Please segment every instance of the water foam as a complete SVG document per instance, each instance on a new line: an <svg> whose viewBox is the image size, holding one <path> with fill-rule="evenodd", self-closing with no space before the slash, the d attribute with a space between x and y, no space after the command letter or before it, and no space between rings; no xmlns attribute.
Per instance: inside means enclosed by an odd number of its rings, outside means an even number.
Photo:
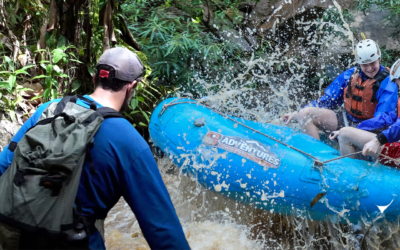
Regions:
<svg viewBox="0 0 400 250"><path fill-rule="evenodd" d="M307 212L294 208L292 215L275 214L273 210L269 211L261 210L249 205L240 204L217 193L225 189L224 183L215 183L214 192L206 189L199 184L194 176L182 174L166 157L158 160L158 165L184 230L185 234L192 249L340 249L361 249L363 244L369 249L394 249L400 245L399 222L385 222L382 214L373 219L363 220L357 224L341 223L341 217L346 221L346 209L338 210L335 215L327 217L325 222L304 219ZM306 71L310 66L299 57L287 57L285 53L291 48L286 44L281 48L277 46L261 58L253 55L247 60L243 60L244 70L235 75L230 72L225 72L213 80L198 78L192 79L193 83L203 88L197 101L206 103L215 109L227 114L264 123L282 124L280 117L285 113L300 109L305 102L305 92L309 90L304 86L307 76ZM138 224L129 207L122 198L111 211L105 222L106 228L106 244L108 249L149 249ZM320 46L320 57L329 58L333 56L329 46L341 49L342 44L335 39L335 33L325 31L325 27L333 27L335 32L342 33L351 43L354 50L354 36L344 19L340 5L333 1L342 21L341 25L318 20L306 22L302 20L296 20L297 27L307 32L313 27L320 32L311 33L307 40L308 44ZM179 160L185 165L194 162L193 169L210 171L211 176L221 174L211 171L212 164L220 157L225 157L205 148L201 150L203 157L211 157L208 165L195 162L196 157L188 151L181 155ZM284 191L273 195L265 195L262 202L273 202L273 198L285 196ZM287 73L277 75L269 74L277 66L287 67ZM319 91L308 92L308 97L319 97L323 81L318 82ZM329 202L326 198L322 200L329 208ZM188 91L184 89L179 93L184 96ZM246 180L242 179L239 185L246 185ZM348 67L354 64L354 60L348 61ZM298 128L298 124L294 123L288 126ZM321 68L326 68L323 60Z"/></svg>

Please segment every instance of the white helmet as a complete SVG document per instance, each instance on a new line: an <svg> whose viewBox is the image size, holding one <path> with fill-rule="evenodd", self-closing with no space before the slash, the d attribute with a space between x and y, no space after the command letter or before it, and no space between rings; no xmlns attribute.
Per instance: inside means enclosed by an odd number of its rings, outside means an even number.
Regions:
<svg viewBox="0 0 400 250"><path fill-rule="evenodd" d="M390 76L390 80L393 81L400 78L400 59L396 61L391 68Z"/></svg>
<svg viewBox="0 0 400 250"><path fill-rule="evenodd" d="M356 47L356 52L357 56L358 64L368 64L373 62L377 60L381 57L381 52L377 43L370 39L366 39L359 42Z"/></svg>

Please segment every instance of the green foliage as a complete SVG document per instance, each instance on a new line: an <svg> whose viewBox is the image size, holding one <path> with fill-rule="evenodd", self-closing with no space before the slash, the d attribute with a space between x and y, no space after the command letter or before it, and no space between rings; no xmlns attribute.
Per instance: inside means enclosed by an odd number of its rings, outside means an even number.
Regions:
<svg viewBox="0 0 400 250"><path fill-rule="evenodd" d="M0 56L7 55L0 59L0 102L1 108L10 112L15 112L17 103L23 99L19 93L23 90L19 85L27 83L40 83L43 88L43 93L35 96L32 100L40 98L45 102L69 94L86 94L93 89L92 79L97 61L103 52L104 27L102 23L105 8L109 0L92 0L81 2L73 1L63 5L61 1L56 1L58 8L63 8L62 12L57 13L58 20L52 30L48 27L41 37L42 26L50 21L50 1L38 1L18 0L18 4L11 0L4 0L6 21L10 29L14 34L20 45L20 50L14 63L10 58L14 55L12 49L13 44L4 28L0 33L0 40L7 42L0 44ZM137 124L148 124L148 117L153 105L164 92L163 87L154 87L154 81L150 82L139 83L134 99L145 100L145 104L141 103L136 106L134 111L139 110L141 114L133 114ZM110 46L123 46L136 51L124 41L128 36L125 27L121 25L121 1L110 1L113 5L113 29L117 42L111 41ZM150 66L146 63L147 59L144 53L138 52L139 56L143 61L148 73L152 71ZM24 68L20 64L23 55L29 55L29 66ZM46 49L37 49L38 44L43 45L41 38L45 39ZM34 67L29 71L30 75L26 72L30 67Z"/></svg>
<svg viewBox="0 0 400 250"><path fill-rule="evenodd" d="M76 67L69 64L69 62L81 63L70 50L74 49L75 47L71 45L64 47L66 46L58 47L52 51L44 50L39 50L35 52L44 52L49 60L44 60L40 61L40 65L44 72L44 74L33 77L32 80L41 79L41 83L44 89L43 97L44 101L48 101L52 99L57 99L61 93L60 94L60 90L64 90L68 83L68 78L70 78L67 72L76 69ZM80 84L77 88L77 84L76 80L73 89L75 91L79 90Z"/></svg>
<svg viewBox="0 0 400 250"><path fill-rule="evenodd" d="M348 45L351 45L351 42L346 35L342 32L347 30L344 26L344 24L339 12L337 8L333 7L329 9L328 9L324 12L323 16L320 20L324 22L328 22L334 25L332 26L325 25L323 29L323 31L327 34L335 34L336 36L340 36L343 39L348 41ZM344 9L346 10L342 10L342 13L344 21L348 24L355 21L354 17L353 16L350 11L351 10ZM354 27L350 26L350 30L354 33L357 33L357 31ZM338 27L343 31L337 31L334 26Z"/></svg>
<svg viewBox="0 0 400 250"><path fill-rule="evenodd" d="M154 104L158 102L160 98L164 97L173 91L173 88L163 87L155 87L153 82L142 81L144 82L139 82L132 99L129 105L129 111L125 113L125 116L133 122L133 126L137 127L137 125L145 127L149 125L150 120L151 112L154 108Z"/></svg>
<svg viewBox="0 0 400 250"><path fill-rule="evenodd" d="M386 10L390 11L390 14L386 17L385 22L388 28L389 27L394 28L394 30L391 35L394 39L400 40L400 1L398 0L357 0L358 6L357 4L357 9L365 14L372 8L377 8L381 10Z"/></svg>
<svg viewBox="0 0 400 250"><path fill-rule="evenodd" d="M215 75L227 68L230 64L231 60L225 60L228 58L234 58L239 59L235 53L235 48L233 44L226 41L222 41L211 32L206 30L202 23L198 22L204 17L191 17L183 12L179 13L173 12L177 10L166 7L149 7L150 1L143 0L123 5L124 13L131 24L129 27L137 39L148 58L147 63L152 67L151 78L156 79L155 84L166 86L178 86L183 87L189 86L192 77L198 75L215 77ZM190 8L195 9L199 3L190 2ZM136 22L136 20L141 20L141 22Z"/></svg>
<svg viewBox="0 0 400 250"><path fill-rule="evenodd" d="M3 103L3 106L0 106L0 109L7 111L12 119L15 120L15 111L18 103L21 102L21 92L31 90L18 85L17 84L17 78L19 78L23 75L30 75L26 70L30 68L34 67L34 65L29 65L24 67L20 69L16 69L14 62L7 56L3 56L3 62L0 66L1 69L0 74L0 99ZM15 97L10 99L6 93L10 94Z"/></svg>
<svg viewBox="0 0 400 250"><path fill-rule="evenodd" d="M381 63L384 67L388 67L388 68L392 67L393 63L400 58L400 51L398 50L391 50L386 48L386 46L380 46L381 52L382 54L381 59Z"/></svg>

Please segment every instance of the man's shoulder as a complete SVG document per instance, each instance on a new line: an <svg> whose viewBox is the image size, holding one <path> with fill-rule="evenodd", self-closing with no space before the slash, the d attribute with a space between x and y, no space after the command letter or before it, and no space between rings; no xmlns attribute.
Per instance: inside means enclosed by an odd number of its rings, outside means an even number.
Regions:
<svg viewBox="0 0 400 250"><path fill-rule="evenodd" d="M127 147L136 150L144 149L148 148L148 145L144 139L133 126L129 121L123 118L106 118L102 124L98 132L99 136L106 140L112 142L116 143L113 145L118 145L118 148ZM61 98L52 100L41 105L37 110L34 115L39 118L43 112L51 103L60 102Z"/></svg>
<svg viewBox="0 0 400 250"><path fill-rule="evenodd" d="M137 132L136 130L130 122L124 118L116 117L112 117L104 120L103 124L107 127L108 130L111 130L115 132L126 132L130 134L136 134Z"/></svg>
<svg viewBox="0 0 400 250"><path fill-rule="evenodd" d="M51 100L42 104L38 107L38 109L40 108L44 110L44 109L50 105L52 103L57 103L61 101L61 98L59 98L57 99Z"/></svg>
<svg viewBox="0 0 400 250"><path fill-rule="evenodd" d="M148 145L144 139L133 126L129 121L123 118L109 118L105 119L99 130L99 136L109 141L114 145L115 145L119 148L123 148L125 151L130 150L139 151L148 148Z"/></svg>
<svg viewBox="0 0 400 250"><path fill-rule="evenodd" d="M31 118L32 123L31 126L34 126L39 119L43 112L51 103L60 102L61 99L55 99L50 101L49 101L40 105L34 113Z"/></svg>

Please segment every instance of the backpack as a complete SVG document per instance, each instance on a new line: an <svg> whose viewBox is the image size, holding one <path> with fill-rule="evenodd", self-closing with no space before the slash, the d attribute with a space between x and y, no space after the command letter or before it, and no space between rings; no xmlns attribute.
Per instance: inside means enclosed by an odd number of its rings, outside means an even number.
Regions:
<svg viewBox="0 0 400 250"><path fill-rule="evenodd" d="M95 174L95 169L91 160L90 150L94 144L93 138L105 118L123 116L112 108L97 108L94 102L81 96L66 96L58 103L50 103L44 111L36 125L29 129L18 143L10 142L9 149L14 152L14 157L10 166L0 178L0 249L21 249L23 244L30 248L51 249L75 248L87 249L90 230L93 225L89 225L79 214L74 205L83 166L87 159L90 164L90 173ZM90 103L90 110L75 103L78 98Z"/></svg>

